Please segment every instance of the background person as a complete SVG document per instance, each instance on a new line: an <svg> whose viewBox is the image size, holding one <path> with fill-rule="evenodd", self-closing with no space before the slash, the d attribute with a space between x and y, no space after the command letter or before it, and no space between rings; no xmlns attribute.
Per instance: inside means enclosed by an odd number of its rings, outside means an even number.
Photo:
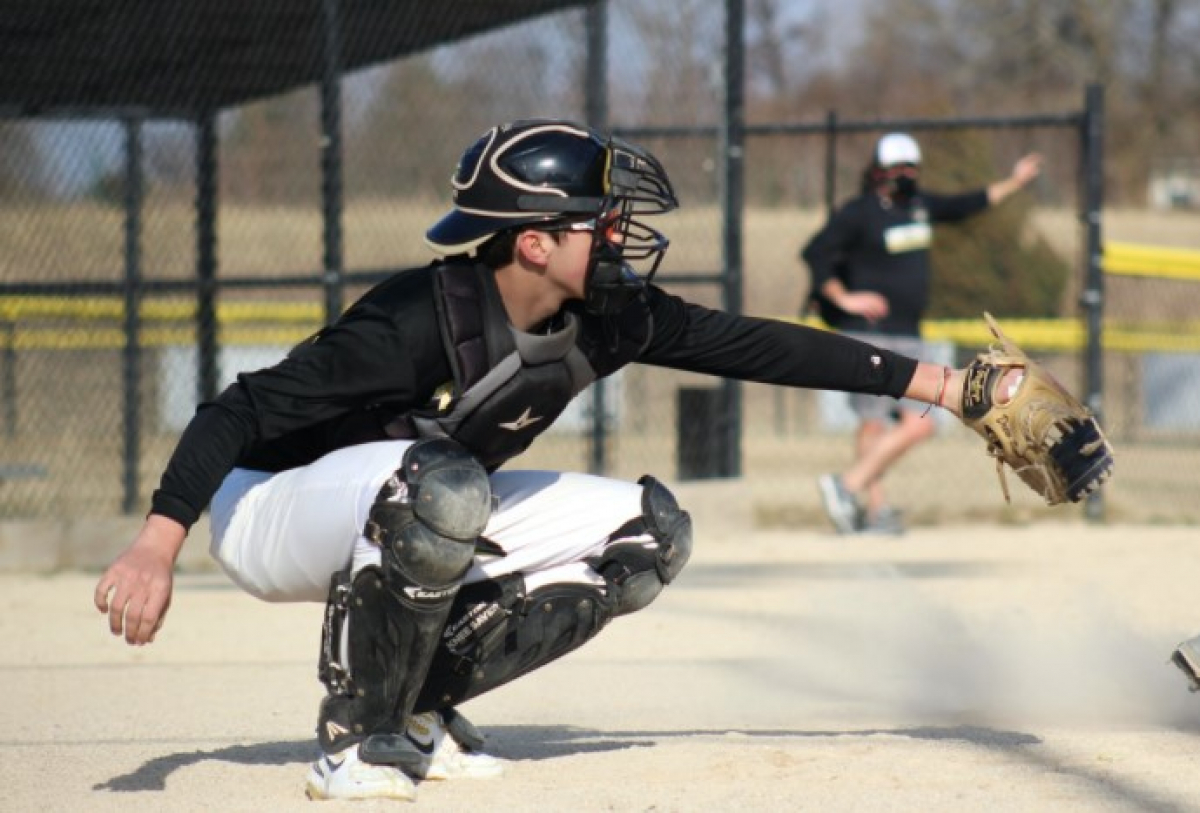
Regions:
<svg viewBox="0 0 1200 813"><path fill-rule="evenodd" d="M880 138L864 174L861 194L838 209L800 252L810 271L813 300L827 324L849 335L908 356L925 359L929 355L920 337L921 319L929 304L931 273L929 254L935 223L963 220L1005 200L1039 175L1042 157L1033 153L1018 160L1009 176L981 189L958 194L937 194L920 188L921 153L917 142L905 133L889 133ZM935 433L935 421L925 418L926 406L907 399L898 401L857 393L850 400L858 421L852 467L839 474L826 474L818 478L822 499L829 517L840 533L903 533L900 513L887 503L883 487L884 474L906 452Z"/></svg>

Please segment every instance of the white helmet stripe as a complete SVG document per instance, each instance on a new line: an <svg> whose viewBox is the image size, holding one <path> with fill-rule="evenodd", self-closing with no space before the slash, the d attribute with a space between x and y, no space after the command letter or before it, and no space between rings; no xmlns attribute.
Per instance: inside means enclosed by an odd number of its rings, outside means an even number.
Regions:
<svg viewBox="0 0 1200 813"><path fill-rule="evenodd" d="M530 128L517 138L501 147L490 159L491 167L497 177L501 178L508 184L516 188L545 195L556 195L562 197L569 197L565 191L532 184L524 183L501 169L498 160L503 154L529 137L547 132L563 132L583 138L589 138L589 133L580 129L560 124L551 124L543 126Z"/></svg>
<svg viewBox="0 0 1200 813"><path fill-rule="evenodd" d="M482 165L482 160L477 160L470 177L464 183L459 183L457 177L457 169L451 180L452 186L459 190L466 189L473 185L478 178L479 172ZM489 130L487 137L488 141L480 153L481 158L487 151L495 141L499 127L494 127Z"/></svg>

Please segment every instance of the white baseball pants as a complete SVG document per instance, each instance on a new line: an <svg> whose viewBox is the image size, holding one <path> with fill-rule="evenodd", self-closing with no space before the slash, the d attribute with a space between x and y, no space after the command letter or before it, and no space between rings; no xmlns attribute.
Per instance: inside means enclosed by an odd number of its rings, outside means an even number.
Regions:
<svg viewBox="0 0 1200 813"><path fill-rule="evenodd" d="M385 481L399 468L405 451L413 441L384 441L339 449L306 466L275 474L236 468L227 477L211 503L212 554L233 581L255 597L271 602L326 601L332 575L350 564L353 571L379 562L379 549L362 535L369 511ZM500 471L490 476L492 490L499 502L483 534L506 552L505 556L478 555L465 581L469 583L517 572L523 573L529 590L550 582L585 582L602 586L604 582L583 560L601 551L609 536L626 522L641 515L641 485L583 474L546 471Z"/></svg>

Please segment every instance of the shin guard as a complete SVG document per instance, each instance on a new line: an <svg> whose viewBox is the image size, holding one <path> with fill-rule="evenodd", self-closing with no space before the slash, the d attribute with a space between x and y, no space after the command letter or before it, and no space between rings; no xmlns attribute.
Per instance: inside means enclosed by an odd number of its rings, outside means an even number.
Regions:
<svg viewBox="0 0 1200 813"><path fill-rule="evenodd" d="M491 504L487 474L479 464L451 440L420 441L407 450L402 468L384 487L371 509L365 535L381 547L381 565L364 567L352 577L341 573L334 577L325 619L320 674L329 692L322 704L318 735L323 748L330 753L358 743L361 758L369 762L404 765L422 759L402 734L429 667L458 589L474 555L476 539L486 524Z"/></svg>

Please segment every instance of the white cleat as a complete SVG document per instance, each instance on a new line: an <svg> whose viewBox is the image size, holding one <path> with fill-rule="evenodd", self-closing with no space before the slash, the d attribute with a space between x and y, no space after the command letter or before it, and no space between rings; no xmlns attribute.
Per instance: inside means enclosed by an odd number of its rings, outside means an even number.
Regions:
<svg viewBox="0 0 1200 813"><path fill-rule="evenodd" d="M324 754L311 766L306 783L306 791L309 798L315 800L357 800L383 798L407 801L414 801L416 797L416 787L411 778L395 767L373 764L362 761L358 752L358 746L354 745L336 754Z"/></svg>
<svg viewBox="0 0 1200 813"><path fill-rule="evenodd" d="M410 716L406 736L416 749L428 757L411 773L416 779L437 780L465 778L478 779L492 779L501 777L505 770L504 762L480 751L471 748L454 737L439 712L423 712Z"/></svg>

